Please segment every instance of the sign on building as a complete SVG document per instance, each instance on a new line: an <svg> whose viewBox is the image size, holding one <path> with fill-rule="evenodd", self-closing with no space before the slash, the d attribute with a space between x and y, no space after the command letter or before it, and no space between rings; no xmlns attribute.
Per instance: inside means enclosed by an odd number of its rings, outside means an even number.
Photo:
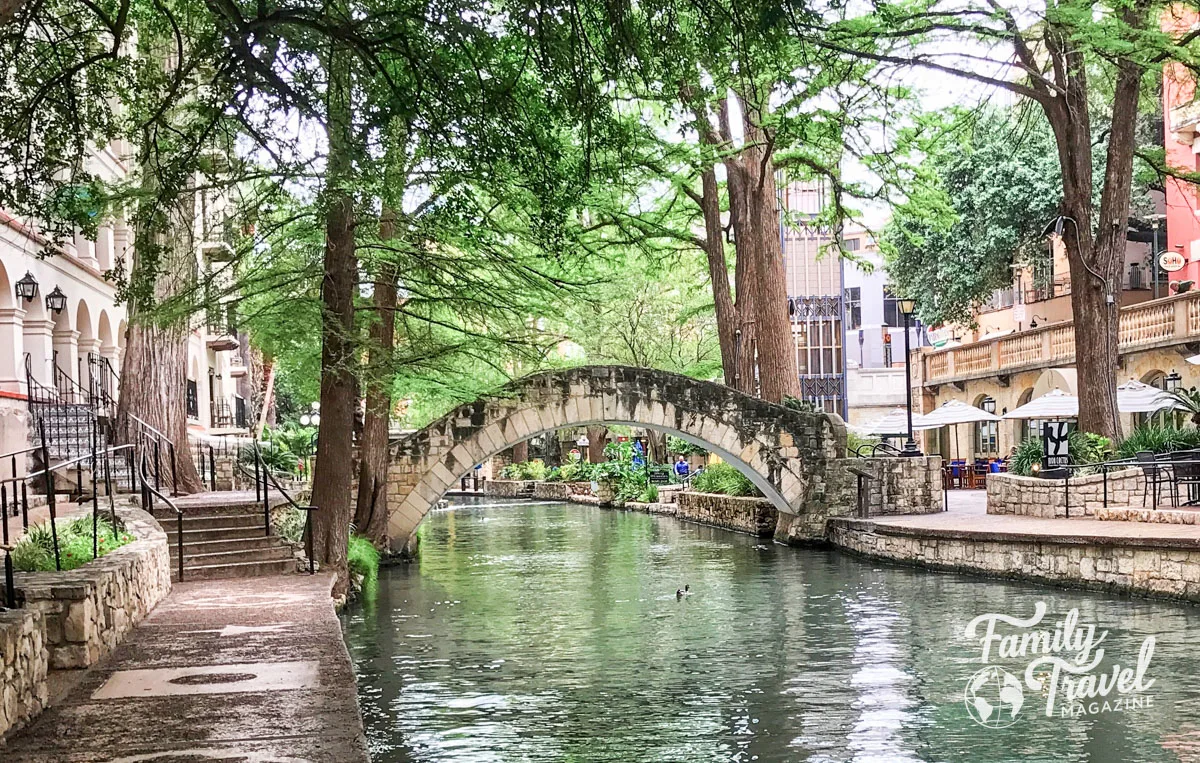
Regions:
<svg viewBox="0 0 1200 763"><path fill-rule="evenodd" d="M1164 251L1159 254L1158 260L1159 265L1165 272L1175 272L1181 270L1187 262L1181 253L1173 251Z"/></svg>
<svg viewBox="0 0 1200 763"><path fill-rule="evenodd" d="M1069 461L1069 435L1067 422L1053 421L1043 423L1042 427L1043 443L1043 464L1045 468L1053 468L1066 466Z"/></svg>

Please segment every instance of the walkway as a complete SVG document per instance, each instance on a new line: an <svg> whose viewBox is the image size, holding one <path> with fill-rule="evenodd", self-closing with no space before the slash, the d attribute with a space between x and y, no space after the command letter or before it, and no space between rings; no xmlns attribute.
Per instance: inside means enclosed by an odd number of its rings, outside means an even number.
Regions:
<svg viewBox="0 0 1200 763"><path fill-rule="evenodd" d="M949 491L948 511L934 514L881 517L855 521L872 523L887 533L927 537L969 537L984 540L1041 540L1065 543L1095 543L1140 546L1200 547L1200 525L1098 520L1084 517L1051 519L1013 515L986 514L986 493L981 490Z"/></svg>
<svg viewBox="0 0 1200 763"><path fill-rule="evenodd" d="M300 761L348 763L367 760L352 668L330 597L330 575L278 577L177 584L171 594L111 657L82 675L79 683L28 728L16 734L0 756L7 763L69 763L169 761Z"/></svg>

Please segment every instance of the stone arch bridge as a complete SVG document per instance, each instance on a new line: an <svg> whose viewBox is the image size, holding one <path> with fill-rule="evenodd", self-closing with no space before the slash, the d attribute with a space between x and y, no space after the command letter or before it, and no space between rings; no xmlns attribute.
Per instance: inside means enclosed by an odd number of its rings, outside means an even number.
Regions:
<svg viewBox="0 0 1200 763"><path fill-rule="evenodd" d="M852 512L857 488L847 468L846 450L846 428L840 417L820 412L802 412L746 395L728 387L658 370L616 366L589 366L532 375L515 381L492 396L459 407L395 445L388 477L389 539L393 551L401 551L421 521L438 500L478 463L533 436L560 428L593 424L624 424L665 432L706 448L740 469L781 512L779 535L794 539L823 539L827 516Z"/></svg>

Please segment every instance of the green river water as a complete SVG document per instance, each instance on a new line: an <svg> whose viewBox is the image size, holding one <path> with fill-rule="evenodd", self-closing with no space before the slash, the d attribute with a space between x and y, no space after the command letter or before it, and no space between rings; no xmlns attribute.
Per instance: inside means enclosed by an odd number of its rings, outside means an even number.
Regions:
<svg viewBox="0 0 1200 763"><path fill-rule="evenodd" d="M357 673L361 706L373 760L471 763L521 761L670 762L723 761L1200 761L1200 607L895 566L831 551L794 548L669 518L567 504L489 503L434 512L422 524L420 562L384 569L373 595L344 614L345 635ZM1027 628L999 623L998 636L1045 630L1051 644L1055 624L1077 610L1076 635L1092 624L1100 641L1083 659L1103 658L1089 674L1111 677L1114 665L1134 671L1147 636L1155 641L1133 690L1085 701L1082 715L1062 717L1062 688L1051 717L1046 717L1047 694L1022 683L1038 642L1030 640L1026 656L998 656L993 644L988 664L1009 671L983 674L981 627L973 639L963 633L972 619L991 612L1028 620L1044 602L1044 620ZM1052 662L1033 671L1045 676ZM1058 650L1069 666L1074 655ZM691 595L675 595L686 583Z"/></svg>

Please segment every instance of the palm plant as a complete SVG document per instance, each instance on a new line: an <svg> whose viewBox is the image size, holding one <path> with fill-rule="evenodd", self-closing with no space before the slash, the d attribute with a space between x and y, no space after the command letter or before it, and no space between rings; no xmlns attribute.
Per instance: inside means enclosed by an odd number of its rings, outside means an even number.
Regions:
<svg viewBox="0 0 1200 763"><path fill-rule="evenodd" d="M1193 425L1200 427L1200 389L1194 386L1186 389L1180 389L1169 391L1167 394L1174 400L1176 409L1181 411L1190 416Z"/></svg>

